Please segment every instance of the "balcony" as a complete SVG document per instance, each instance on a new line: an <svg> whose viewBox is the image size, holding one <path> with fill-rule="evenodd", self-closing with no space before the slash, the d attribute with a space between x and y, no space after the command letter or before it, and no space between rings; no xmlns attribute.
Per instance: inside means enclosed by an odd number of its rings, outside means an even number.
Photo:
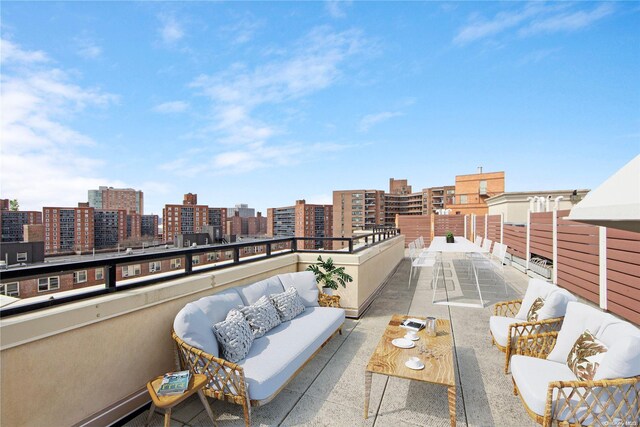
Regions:
<svg viewBox="0 0 640 427"><path fill-rule="evenodd" d="M414 425L448 425L447 395L440 386L373 375L369 420L363 421L364 368L392 314L430 315L451 320L454 337L457 392L457 425L532 425L518 398L513 396L510 376L503 373L504 355L493 347L488 333L488 321L494 302L518 298L526 287L528 277L515 269L506 266L507 287L486 284L483 293L486 303L483 309L457 308L431 304L430 269L421 270L407 290L410 263L404 254L404 236L389 236L384 239L351 242L352 250L331 253L334 261L354 277L354 282L338 291L348 315L343 334L335 337L305 366L271 403L251 410L255 425ZM257 256L251 261L230 260L226 267L199 271L163 282L108 293L100 296L2 318L0 325L2 369L2 425L70 425L77 424L106 425L119 420L130 426L142 425L147 416L145 405L150 401L145 388L146 381L173 368L173 343L169 336L174 316L186 303L227 288L246 284L282 273L304 270L318 255L313 251L284 249L278 254ZM172 414L173 424L190 426L211 425L197 398L180 404ZM209 400L219 426L243 425L242 408L236 405ZM151 425L163 425L162 417L156 413ZM456 260L447 259L448 265L456 271ZM461 281L459 290L469 288ZM448 280L447 289L455 285Z"/></svg>

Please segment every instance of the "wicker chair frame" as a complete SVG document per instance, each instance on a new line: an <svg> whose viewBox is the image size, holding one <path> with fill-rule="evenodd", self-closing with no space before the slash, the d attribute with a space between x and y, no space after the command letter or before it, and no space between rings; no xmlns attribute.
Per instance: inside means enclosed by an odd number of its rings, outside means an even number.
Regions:
<svg viewBox="0 0 640 427"><path fill-rule="evenodd" d="M285 384L268 398L260 400L250 400L248 389L243 369L240 365L228 361L220 357L216 357L186 343L172 330L172 337L176 344L177 359L181 369L188 369L193 373L206 374L208 382L203 391L206 396L219 400L241 405L243 408L245 425L249 427L251 423L251 407L261 406L271 401L284 388ZM336 295L332 296L320 293L318 301L321 307L340 307L339 303L340 297ZM337 333L342 334L342 328L338 328L320 347L292 376L289 380L293 379L304 367Z"/></svg>
<svg viewBox="0 0 640 427"><path fill-rule="evenodd" d="M502 346L496 342L492 333L492 343L501 351L505 354L505 361L504 370L505 374L509 372L510 357L515 349L516 342L520 338L528 335L537 334L559 330L562 324L563 318L559 317L539 321L529 322L522 322L511 324L508 330L508 337L512 337L507 346ZM514 300L496 303L494 307L494 315L506 317L515 317L521 306L523 300Z"/></svg>
<svg viewBox="0 0 640 427"><path fill-rule="evenodd" d="M637 425L640 418L640 397L638 391L640 376L634 377L592 381L558 381L550 382L548 386L545 409L545 414L541 416L530 409L522 398L514 380L514 395L519 395L526 411L533 420L544 427L550 427L555 422L560 426L578 426L588 423L593 426L603 427L617 425ZM546 359L556 343L558 333L554 331L521 337L517 341L516 354ZM564 419L572 419L577 421L572 423L556 419L556 414L562 414Z"/></svg>

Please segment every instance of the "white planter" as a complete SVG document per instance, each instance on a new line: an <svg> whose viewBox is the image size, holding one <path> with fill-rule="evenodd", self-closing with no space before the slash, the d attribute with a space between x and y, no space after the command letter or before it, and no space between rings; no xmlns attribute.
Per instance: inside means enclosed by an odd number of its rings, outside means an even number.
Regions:
<svg viewBox="0 0 640 427"><path fill-rule="evenodd" d="M333 289L328 287L322 287L322 292L325 294L329 295L333 295Z"/></svg>

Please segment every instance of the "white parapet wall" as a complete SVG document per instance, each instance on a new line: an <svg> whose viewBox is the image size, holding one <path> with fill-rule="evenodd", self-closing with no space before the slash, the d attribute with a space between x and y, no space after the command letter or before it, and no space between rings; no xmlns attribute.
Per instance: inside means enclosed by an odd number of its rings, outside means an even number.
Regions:
<svg viewBox="0 0 640 427"><path fill-rule="evenodd" d="M166 282L0 319L0 407L0 425L14 426L27 425L107 425L150 401L144 385L148 380L174 369L174 345L170 335L174 316L187 303L228 288L251 283L282 273L302 271L318 257L315 253L291 253L223 269L205 272ZM344 265L355 281L338 292L349 315L358 316L404 256L404 238L399 236L354 254L329 254L339 266Z"/></svg>

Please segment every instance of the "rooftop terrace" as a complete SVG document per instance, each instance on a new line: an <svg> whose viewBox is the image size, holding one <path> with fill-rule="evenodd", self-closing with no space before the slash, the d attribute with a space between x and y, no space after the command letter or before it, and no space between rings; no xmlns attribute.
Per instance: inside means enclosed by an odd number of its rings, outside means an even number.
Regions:
<svg viewBox="0 0 640 427"><path fill-rule="evenodd" d="M336 335L283 390L275 400L265 406L252 409L253 425L292 425L449 426L449 417L446 389L442 386L377 375L373 376L369 417L366 421L363 417L364 387L364 369L392 314L428 315L451 320L455 349L454 360L457 389L457 424L475 426L520 426L535 425L529 418L517 397L513 395L510 375L504 375L504 354L492 346L488 328L493 303L518 298L526 289L528 276L510 267L506 268L507 287L486 277L480 279L486 308L481 309L439 305L432 304L431 269L423 269L407 290L410 261L404 258L363 316L356 320L347 318L343 335ZM447 261L447 292L471 300L478 299L474 284L463 276L464 266L450 257ZM210 421L199 400L195 397L176 408L172 415L172 425L196 426L209 425ZM219 426L244 426L242 407L209 399ZM143 426L147 416L146 411L127 423L128 426ZM157 412L152 421L152 425L163 425L163 416ZM438 290L436 301L446 298L445 290ZM460 272L457 280L452 276Z"/></svg>

